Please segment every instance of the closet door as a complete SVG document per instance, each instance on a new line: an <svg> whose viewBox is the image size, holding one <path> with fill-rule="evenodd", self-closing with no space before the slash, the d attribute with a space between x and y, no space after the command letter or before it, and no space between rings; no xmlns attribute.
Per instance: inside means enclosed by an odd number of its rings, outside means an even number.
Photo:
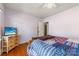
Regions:
<svg viewBox="0 0 79 59"><path fill-rule="evenodd" d="M0 27L0 55L1 53L1 49L2 51L1 44L1 24Z"/></svg>
<svg viewBox="0 0 79 59"><path fill-rule="evenodd" d="M1 56L2 51L1 44L2 46L1 41L1 34L0 36L0 54Z"/></svg>
<svg viewBox="0 0 79 59"><path fill-rule="evenodd" d="M4 26L4 10L2 4L0 2L0 55L2 52L2 41L1 43L2 39L3 38L1 38L3 34L2 33Z"/></svg>

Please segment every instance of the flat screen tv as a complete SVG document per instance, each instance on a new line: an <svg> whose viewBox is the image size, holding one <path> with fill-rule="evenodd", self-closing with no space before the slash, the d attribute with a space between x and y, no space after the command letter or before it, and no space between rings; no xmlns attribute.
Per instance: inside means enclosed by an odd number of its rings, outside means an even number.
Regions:
<svg viewBox="0 0 79 59"><path fill-rule="evenodd" d="M17 29L14 27L5 27L4 30L4 35L13 35L17 33Z"/></svg>

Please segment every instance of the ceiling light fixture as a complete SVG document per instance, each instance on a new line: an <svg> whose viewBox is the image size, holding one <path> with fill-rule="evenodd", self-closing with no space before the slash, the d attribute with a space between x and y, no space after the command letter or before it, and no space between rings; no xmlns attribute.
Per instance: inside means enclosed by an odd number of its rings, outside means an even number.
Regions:
<svg viewBox="0 0 79 59"><path fill-rule="evenodd" d="M45 3L44 5L43 3L43 8L56 8L58 6L54 3Z"/></svg>

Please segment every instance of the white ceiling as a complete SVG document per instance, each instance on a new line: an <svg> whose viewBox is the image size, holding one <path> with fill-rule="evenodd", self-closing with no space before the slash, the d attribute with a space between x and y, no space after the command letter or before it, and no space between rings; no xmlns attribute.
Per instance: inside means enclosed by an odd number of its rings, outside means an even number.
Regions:
<svg viewBox="0 0 79 59"><path fill-rule="evenodd" d="M56 3L57 7L55 8L44 8L41 6L45 3L7 3L3 5L5 6L4 7L8 9L11 9L22 12L27 13L40 18L44 18L55 14L65 10L76 6L79 5L79 4L75 3Z"/></svg>

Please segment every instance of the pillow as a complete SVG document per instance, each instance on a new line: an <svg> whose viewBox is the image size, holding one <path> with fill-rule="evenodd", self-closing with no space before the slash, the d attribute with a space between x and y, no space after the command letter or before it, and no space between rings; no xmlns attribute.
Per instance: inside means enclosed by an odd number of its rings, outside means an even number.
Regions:
<svg viewBox="0 0 79 59"><path fill-rule="evenodd" d="M57 42L63 44L64 44L67 39L68 38L62 37L56 37L54 38L55 42Z"/></svg>
<svg viewBox="0 0 79 59"><path fill-rule="evenodd" d="M55 43L57 43L53 40L47 39L49 40L42 41L45 43L51 45Z"/></svg>

